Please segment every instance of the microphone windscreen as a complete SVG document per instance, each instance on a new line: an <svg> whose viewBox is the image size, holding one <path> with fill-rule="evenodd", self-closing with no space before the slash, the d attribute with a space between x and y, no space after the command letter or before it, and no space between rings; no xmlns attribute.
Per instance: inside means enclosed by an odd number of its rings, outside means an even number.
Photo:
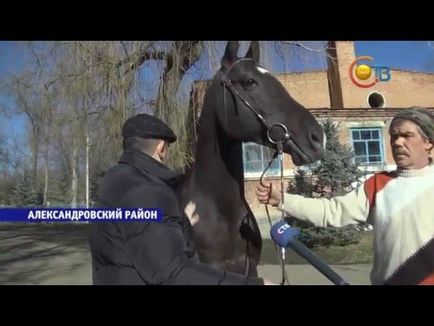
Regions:
<svg viewBox="0 0 434 326"><path fill-rule="evenodd" d="M271 237L275 243L276 242L280 247L282 247L286 248L291 240L295 238L299 235L300 231L299 229L291 227L288 223L284 221L280 221L272 226L270 233Z"/></svg>

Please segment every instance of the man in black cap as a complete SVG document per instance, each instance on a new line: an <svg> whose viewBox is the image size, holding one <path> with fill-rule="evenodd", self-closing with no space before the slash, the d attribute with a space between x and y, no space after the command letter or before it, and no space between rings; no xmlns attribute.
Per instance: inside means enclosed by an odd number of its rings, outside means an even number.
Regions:
<svg viewBox="0 0 434 326"><path fill-rule="evenodd" d="M93 284L217 284L272 284L259 278L249 278L215 269L200 262L194 246L190 221L180 210L173 188L176 184L174 173L162 164L167 156L168 145L177 140L174 132L160 120L147 114L139 114L127 120L122 130L124 151L118 164L108 170L100 184L95 208L160 208L163 212L163 223L149 222L97 222L91 224L90 246L92 257Z"/></svg>

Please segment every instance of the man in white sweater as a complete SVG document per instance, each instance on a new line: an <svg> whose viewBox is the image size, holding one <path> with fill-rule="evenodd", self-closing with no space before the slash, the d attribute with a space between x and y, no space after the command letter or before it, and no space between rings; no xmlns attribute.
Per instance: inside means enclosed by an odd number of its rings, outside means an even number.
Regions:
<svg viewBox="0 0 434 326"><path fill-rule="evenodd" d="M376 284L434 284L434 166L431 154L434 144L434 112L427 109L411 108L398 113L392 120L389 131L391 138L390 144L397 169L392 172L383 172L375 174L356 189L345 195L329 199L321 198L313 199L291 194L284 194L285 210L290 216L309 221L318 226L333 226L338 227L368 221L374 225L374 261L371 273L371 283ZM280 204L280 192L269 184L265 185L258 184L256 194L261 203L277 206Z"/></svg>

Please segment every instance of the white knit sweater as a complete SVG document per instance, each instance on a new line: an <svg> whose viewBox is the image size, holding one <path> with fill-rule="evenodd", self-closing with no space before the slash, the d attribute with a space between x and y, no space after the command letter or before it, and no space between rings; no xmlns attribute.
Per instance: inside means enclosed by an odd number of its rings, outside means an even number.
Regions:
<svg viewBox="0 0 434 326"><path fill-rule="evenodd" d="M300 219L309 221L318 226L331 226L340 227L351 224L356 224L367 220L374 225L374 261L371 273L371 283L376 284L434 284L434 164L418 170L399 170L388 173L377 173L366 181L359 187L348 194L330 199L316 199L304 198L298 195L285 194L285 211L291 215Z"/></svg>

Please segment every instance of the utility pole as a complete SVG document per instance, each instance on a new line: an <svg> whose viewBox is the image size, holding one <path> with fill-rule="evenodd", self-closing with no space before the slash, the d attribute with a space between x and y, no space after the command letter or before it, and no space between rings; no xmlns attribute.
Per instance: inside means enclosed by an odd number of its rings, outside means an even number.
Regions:
<svg viewBox="0 0 434 326"><path fill-rule="evenodd" d="M89 182L89 155L90 139L88 130L86 130L86 159L86 164L85 162L86 168L86 208L89 208L90 198L89 193L90 195Z"/></svg>

